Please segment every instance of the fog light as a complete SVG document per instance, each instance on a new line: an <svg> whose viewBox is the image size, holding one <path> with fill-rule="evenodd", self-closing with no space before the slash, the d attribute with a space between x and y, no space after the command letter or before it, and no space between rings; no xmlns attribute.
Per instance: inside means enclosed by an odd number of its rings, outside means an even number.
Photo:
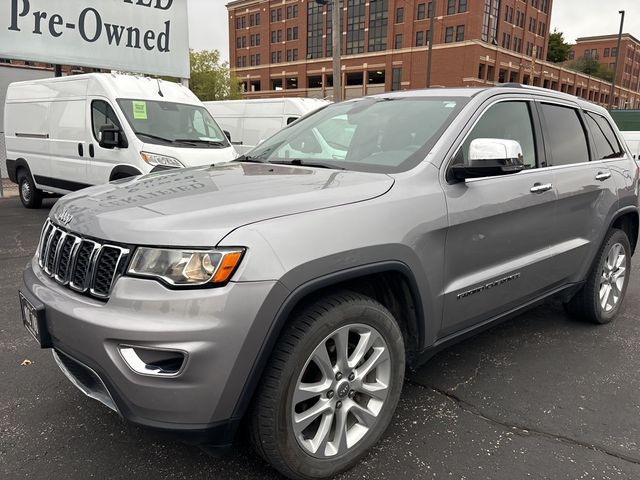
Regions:
<svg viewBox="0 0 640 480"><path fill-rule="evenodd" d="M185 352L174 350L155 349L147 347L132 346L126 345L119 345L118 348L121 356L129 368L134 372L138 374L148 376L169 377L179 375L184 367L186 359Z"/></svg>

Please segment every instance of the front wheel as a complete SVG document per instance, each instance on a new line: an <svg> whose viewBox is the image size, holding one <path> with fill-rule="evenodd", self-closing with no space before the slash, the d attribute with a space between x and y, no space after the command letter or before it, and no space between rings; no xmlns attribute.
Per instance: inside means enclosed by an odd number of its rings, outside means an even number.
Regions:
<svg viewBox="0 0 640 480"><path fill-rule="evenodd" d="M289 478L311 480L330 477L353 466L380 438L391 421L403 384L405 364L404 342L399 326L389 311L373 299L352 292L345 292L328 296L315 302L297 314L284 332L275 349L256 396L252 418L252 440L258 452L277 469Z"/></svg>
<svg viewBox="0 0 640 480"><path fill-rule="evenodd" d="M624 231L617 229L612 229L608 234L603 245L596 258L592 270L583 287L566 305L567 311L576 318L598 324L605 324L611 322L617 315L621 307L629 281L631 261L631 249L629 239Z"/></svg>
<svg viewBox="0 0 640 480"><path fill-rule="evenodd" d="M18 174L17 178L18 182L20 199L25 208L32 209L40 208L42 204L43 192L37 189L30 173L24 169L21 169Z"/></svg>

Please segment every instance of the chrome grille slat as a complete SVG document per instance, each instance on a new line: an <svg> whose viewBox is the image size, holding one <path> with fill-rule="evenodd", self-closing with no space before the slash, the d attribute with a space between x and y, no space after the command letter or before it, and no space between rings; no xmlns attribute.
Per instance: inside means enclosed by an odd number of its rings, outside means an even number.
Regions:
<svg viewBox="0 0 640 480"><path fill-rule="evenodd" d="M48 218L42 230L38 250L38 262L42 270L60 284L80 293L84 293L102 299L108 299L114 285L123 272L124 266L130 255L130 249L120 246L102 243L82 237L54 225Z"/></svg>

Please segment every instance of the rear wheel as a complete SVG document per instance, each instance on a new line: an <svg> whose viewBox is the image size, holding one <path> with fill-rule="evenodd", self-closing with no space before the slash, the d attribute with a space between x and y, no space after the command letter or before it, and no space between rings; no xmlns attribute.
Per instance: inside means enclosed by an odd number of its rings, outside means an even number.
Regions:
<svg viewBox="0 0 640 480"><path fill-rule="evenodd" d="M41 208L43 196L42 191L37 189L29 171L23 168L18 171L17 178L18 182L20 199L24 207L31 209Z"/></svg>
<svg viewBox="0 0 640 480"><path fill-rule="evenodd" d="M297 314L277 344L258 391L251 420L253 443L261 455L284 475L297 479L317 479L330 477L353 466L381 437L391 420L399 398L404 377L405 355L402 334L394 318L385 307L372 299L355 293L345 292L322 298Z"/></svg>
<svg viewBox="0 0 640 480"><path fill-rule="evenodd" d="M594 266L584 286L566 305L567 311L576 318L598 324L605 324L611 322L619 312L627 289L630 271L631 247L627 236L624 231L617 229L612 229L607 236L603 245L595 260Z"/></svg>

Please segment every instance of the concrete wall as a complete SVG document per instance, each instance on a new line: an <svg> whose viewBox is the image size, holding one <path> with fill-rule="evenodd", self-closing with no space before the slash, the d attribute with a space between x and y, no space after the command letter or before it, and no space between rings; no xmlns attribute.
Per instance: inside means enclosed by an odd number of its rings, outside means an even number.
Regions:
<svg viewBox="0 0 640 480"><path fill-rule="evenodd" d="M4 137L4 105L7 88L9 84L18 81L32 80L53 77L53 72L51 71L29 68L23 68L11 66L4 66L0 65L0 178L7 177L6 166L6 153Z"/></svg>

